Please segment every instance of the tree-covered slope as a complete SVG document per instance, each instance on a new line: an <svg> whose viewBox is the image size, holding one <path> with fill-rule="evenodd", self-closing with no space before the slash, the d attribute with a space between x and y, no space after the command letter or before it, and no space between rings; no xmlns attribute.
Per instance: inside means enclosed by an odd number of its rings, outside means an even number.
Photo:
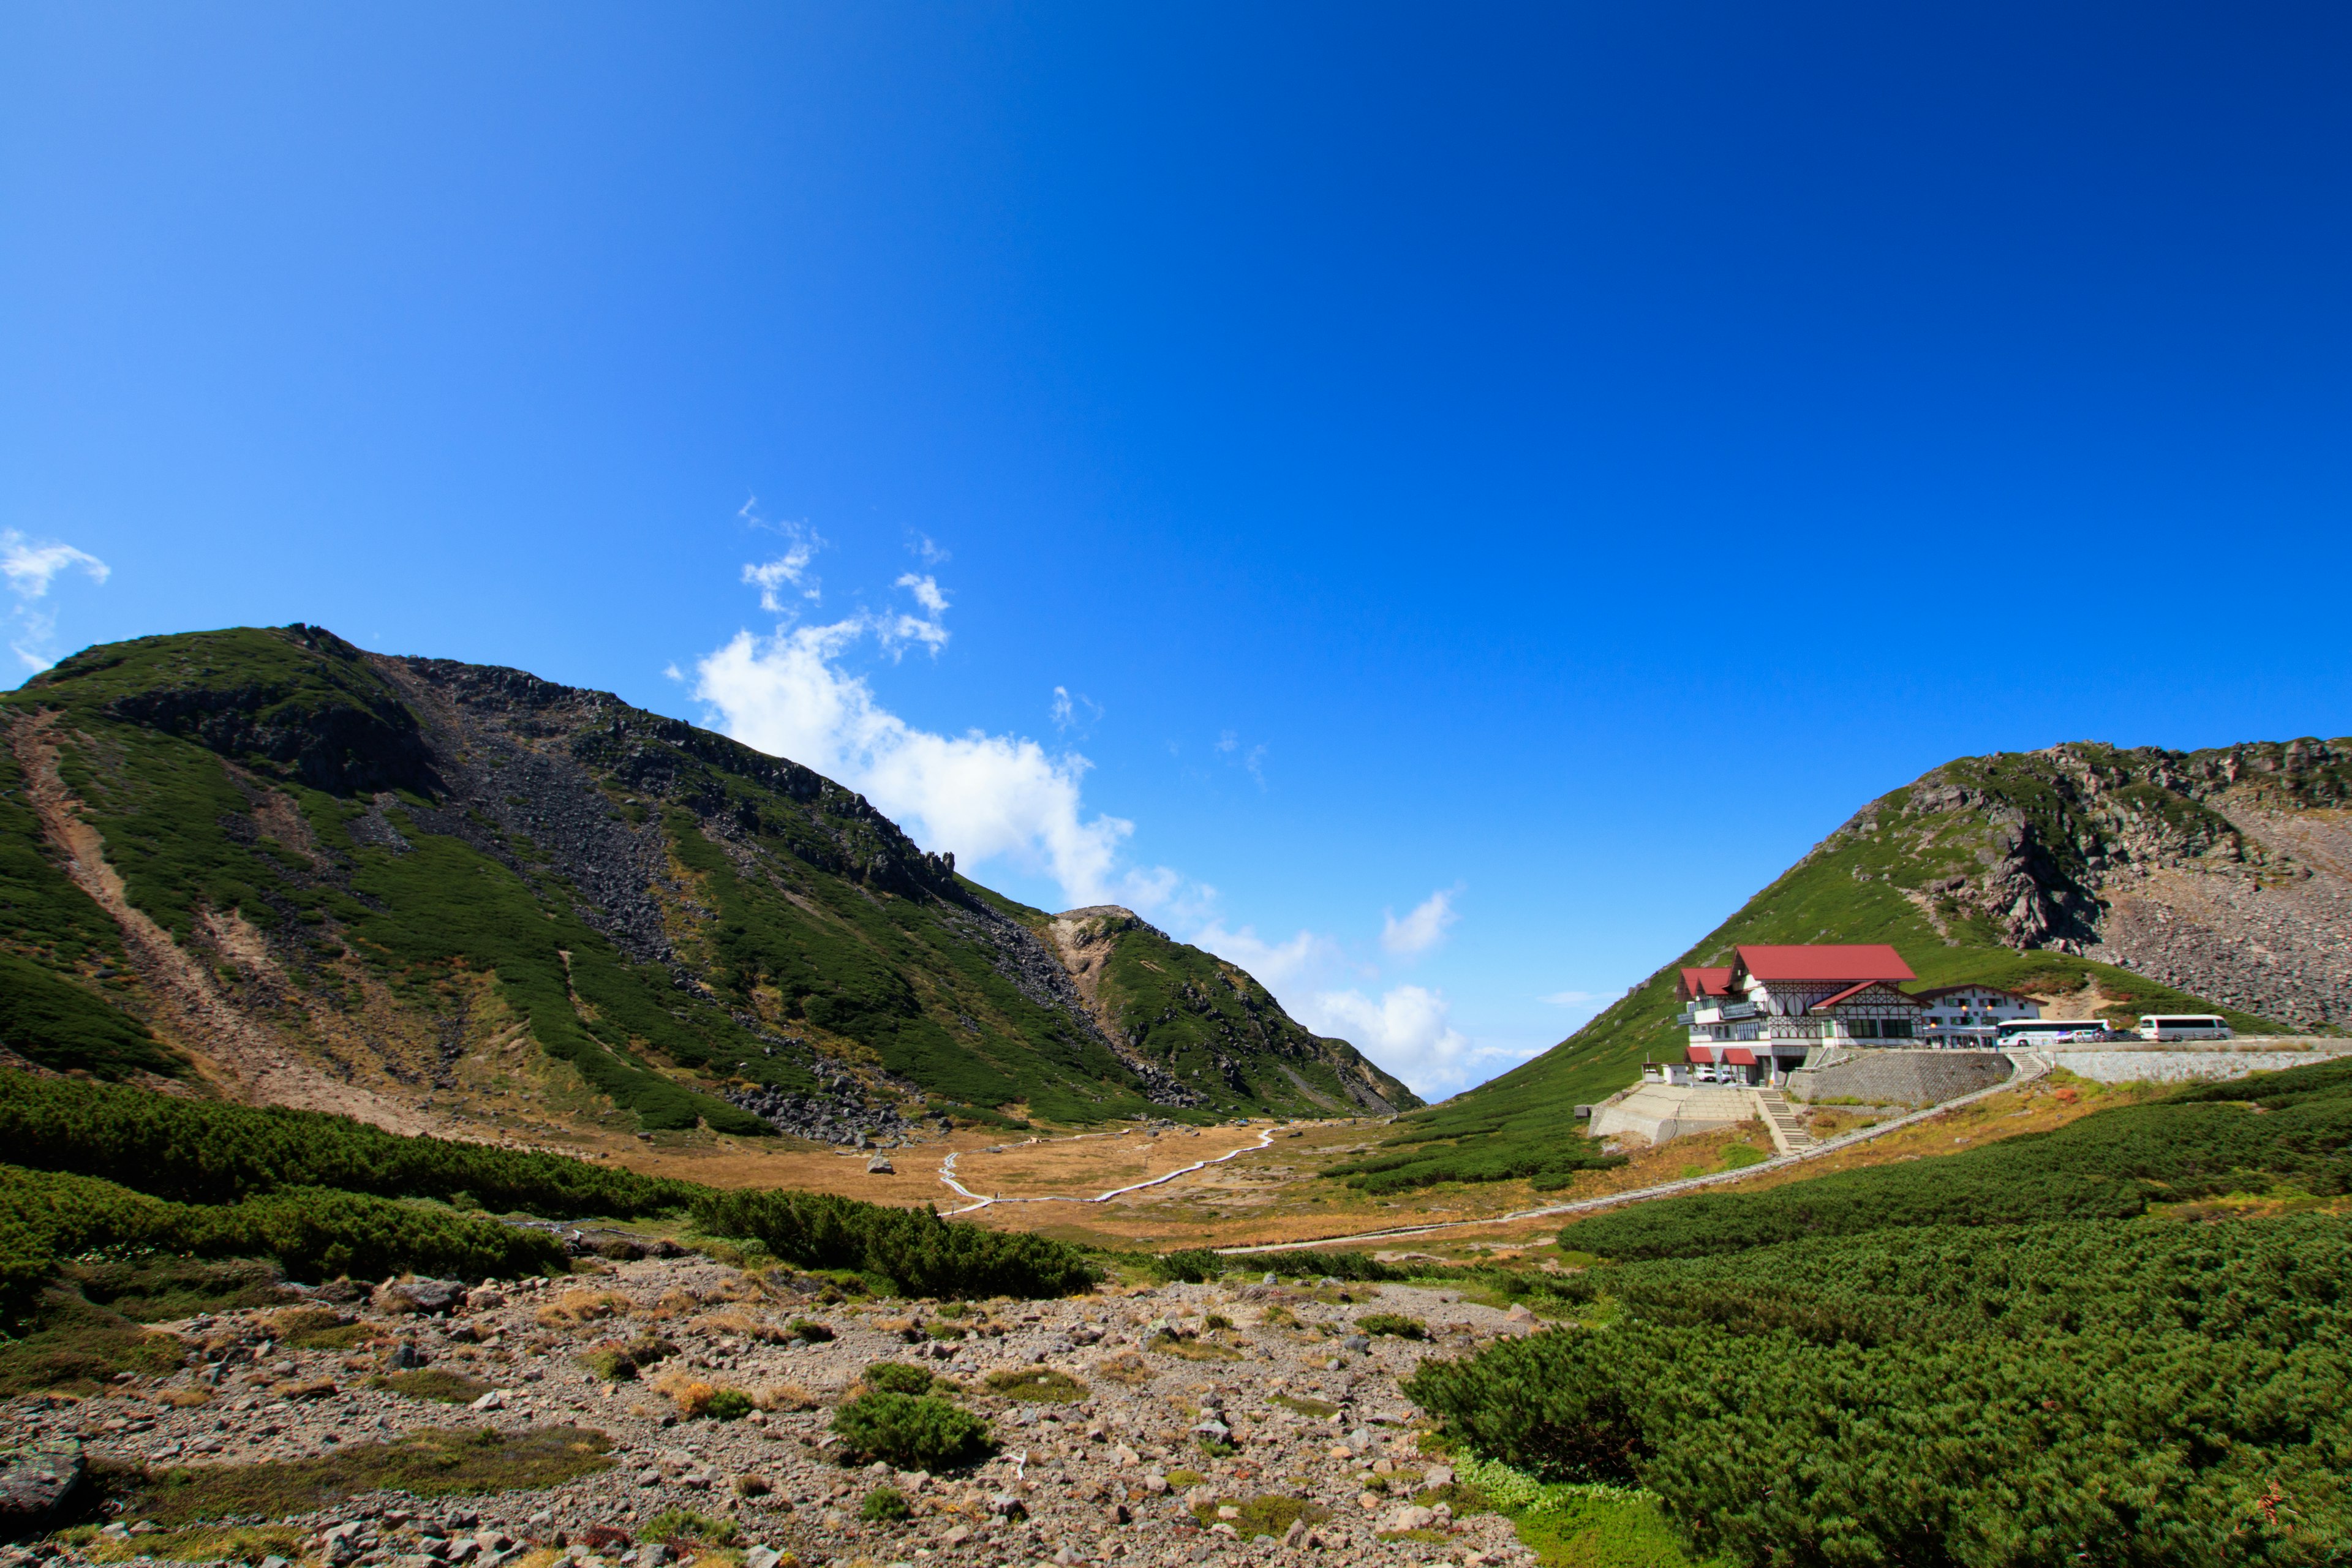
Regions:
<svg viewBox="0 0 2352 1568"><path fill-rule="evenodd" d="M1630 1083L1644 1058L1678 1059L1685 1039L1673 988L1680 966L1725 963L1737 944L1886 942L1895 946L1927 987L1980 981L2059 1000L2123 1023L2143 1011L2220 1011L2242 1033L2342 1026L2352 997L2352 887L2329 848L2342 808L2352 800L2352 740L2254 744L2189 753L2086 744L1957 760L1871 803L1733 915L1550 1051L1411 1121L1401 1139L1535 1140L1554 1137L1576 1104L1596 1101ZM2204 930L2221 960L2147 958L2116 915L2153 905L2163 914L2145 925ZM2268 920L2261 943L2245 940L2254 921Z"/></svg>
<svg viewBox="0 0 2352 1568"><path fill-rule="evenodd" d="M1177 942L1124 908L1099 905L1055 916L1049 933L1104 1033L1145 1071L1157 1071L1187 1091L1207 1095L1219 1091L1260 1101L1297 1105L1306 1114L1384 1114L1422 1105L1419 1098L1343 1041L1318 1037L1292 1019L1265 988L1239 967L1197 947Z"/></svg>
<svg viewBox="0 0 2352 1568"><path fill-rule="evenodd" d="M806 769L683 723L517 671L367 654L315 627L157 637L87 650L0 699L0 1044L44 1066L100 1075L196 1073L234 1096L349 1111L407 1131L433 1130L457 1114L527 1135L567 1123L842 1136L956 1106L1024 1109L1055 1120L1309 1109L1312 1097L1255 1066L1175 1095L1107 1039L1041 934L1051 918L998 898L919 848L862 797Z"/></svg>

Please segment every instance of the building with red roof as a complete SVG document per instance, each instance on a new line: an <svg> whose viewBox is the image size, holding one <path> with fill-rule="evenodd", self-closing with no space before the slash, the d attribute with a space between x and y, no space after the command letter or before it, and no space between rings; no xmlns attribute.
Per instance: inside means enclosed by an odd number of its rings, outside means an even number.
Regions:
<svg viewBox="0 0 2352 1568"><path fill-rule="evenodd" d="M1728 968L1685 968L1680 974L1676 993L1685 1005L1681 1019L1690 1029L1685 1069L1696 1081L1778 1084L1814 1050L1832 1046L1909 1046L1917 1041L1925 1005L1898 986L1916 976L1891 945L1883 944L1759 945L1738 945Z"/></svg>

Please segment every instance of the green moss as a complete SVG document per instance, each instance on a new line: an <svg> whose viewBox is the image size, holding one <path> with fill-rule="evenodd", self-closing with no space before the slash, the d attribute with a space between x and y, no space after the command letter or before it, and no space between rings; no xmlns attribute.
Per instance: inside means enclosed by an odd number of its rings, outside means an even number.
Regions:
<svg viewBox="0 0 2352 1568"><path fill-rule="evenodd" d="M1204 1527L1220 1522L1230 1523L1243 1540L1262 1536L1282 1537L1296 1521L1312 1526L1330 1518L1328 1510L1307 1499L1280 1494L1260 1494L1234 1502L1204 1501L1193 1506L1193 1517ZM1220 1507L1233 1507L1238 1516L1229 1520L1221 1519Z"/></svg>
<svg viewBox="0 0 2352 1568"><path fill-rule="evenodd" d="M387 1489L428 1498L548 1488L610 1468L610 1438L599 1432L565 1426L510 1433L467 1428L422 1430L389 1444L352 1444L328 1456L294 1461L146 1470L100 1470L92 1477L122 1516L152 1520L168 1526L230 1517L284 1516L331 1506L354 1494Z"/></svg>
<svg viewBox="0 0 2352 1568"><path fill-rule="evenodd" d="M415 1399L456 1405L468 1405L491 1390L492 1384L460 1373L438 1368L418 1368L370 1377L368 1386Z"/></svg>
<svg viewBox="0 0 2352 1568"><path fill-rule="evenodd" d="M0 1341L0 1398L33 1392L90 1394L125 1372L149 1377L165 1373L179 1366L186 1347L171 1336L152 1331L118 1311L89 1302L68 1285L45 1291L18 1336Z"/></svg>
<svg viewBox="0 0 2352 1568"><path fill-rule="evenodd" d="M1089 1390L1083 1382L1065 1373L1044 1367L1031 1367L992 1372L984 1381L989 1391L1019 1401L1035 1403L1071 1403L1086 1398Z"/></svg>
<svg viewBox="0 0 2352 1568"><path fill-rule="evenodd" d="M58 1533L52 1539L73 1549L77 1555L96 1563L122 1563L139 1560L166 1563L256 1563L273 1555L299 1562L304 1547L301 1531L279 1526L193 1527L121 1537L100 1533L96 1525L82 1525Z"/></svg>

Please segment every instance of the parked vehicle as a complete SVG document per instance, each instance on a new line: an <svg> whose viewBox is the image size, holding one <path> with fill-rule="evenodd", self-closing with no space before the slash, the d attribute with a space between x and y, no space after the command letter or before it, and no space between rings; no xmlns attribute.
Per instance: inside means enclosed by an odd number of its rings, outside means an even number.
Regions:
<svg viewBox="0 0 2352 1568"><path fill-rule="evenodd" d="M2031 1047L2049 1045L2102 1043L2113 1037L2108 1026L2100 1019L2058 1019L2038 1018L2003 1021L1998 1027L1998 1043L2002 1047Z"/></svg>
<svg viewBox="0 0 2352 1568"><path fill-rule="evenodd" d="M2150 1041L2233 1038L2233 1032L2222 1018L2214 1015L2147 1015L2139 1017L2136 1033L2139 1038Z"/></svg>

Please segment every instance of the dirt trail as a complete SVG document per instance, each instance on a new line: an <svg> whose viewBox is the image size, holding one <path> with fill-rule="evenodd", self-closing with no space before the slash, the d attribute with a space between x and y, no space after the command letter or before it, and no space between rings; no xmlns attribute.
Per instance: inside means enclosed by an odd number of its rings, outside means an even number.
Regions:
<svg viewBox="0 0 2352 1568"><path fill-rule="evenodd" d="M1239 1146L1220 1154L1200 1160L1159 1175L1089 1195L1055 1195L1014 1196L976 1194L963 1184L955 1172L961 1150L946 1154L937 1179L965 1198L977 1200L967 1206L946 1211L950 1216L967 1215L1000 1204L1039 1204L1055 1203L1103 1204L1127 1194L1158 1186L1212 1165L1223 1163L1243 1153L1262 1151L1273 1143L1272 1128L1259 1130L1257 1143ZM1029 1144L1048 1142L1076 1142L1085 1139L1123 1135L1091 1133L1058 1140L1028 1140Z"/></svg>
<svg viewBox="0 0 2352 1568"><path fill-rule="evenodd" d="M28 796L47 838L65 853L67 875L116 921L132 966L157 1011L156 1031L194 1058L200 1069L236 1100L347 1114L394 1131L410 1133L432 1131L424 1116L360 1088L340 1082L304 1059L222 994L207 966L176 944L168 931L127 900L121 874L106 860L102 836L82 817L58 773L55 713L19 719L9 732L12 749L26 777ZM234 916L208 918L208 927L227 936L226 948L243 958L244 935L258 947L259 934Z"/></svg>

